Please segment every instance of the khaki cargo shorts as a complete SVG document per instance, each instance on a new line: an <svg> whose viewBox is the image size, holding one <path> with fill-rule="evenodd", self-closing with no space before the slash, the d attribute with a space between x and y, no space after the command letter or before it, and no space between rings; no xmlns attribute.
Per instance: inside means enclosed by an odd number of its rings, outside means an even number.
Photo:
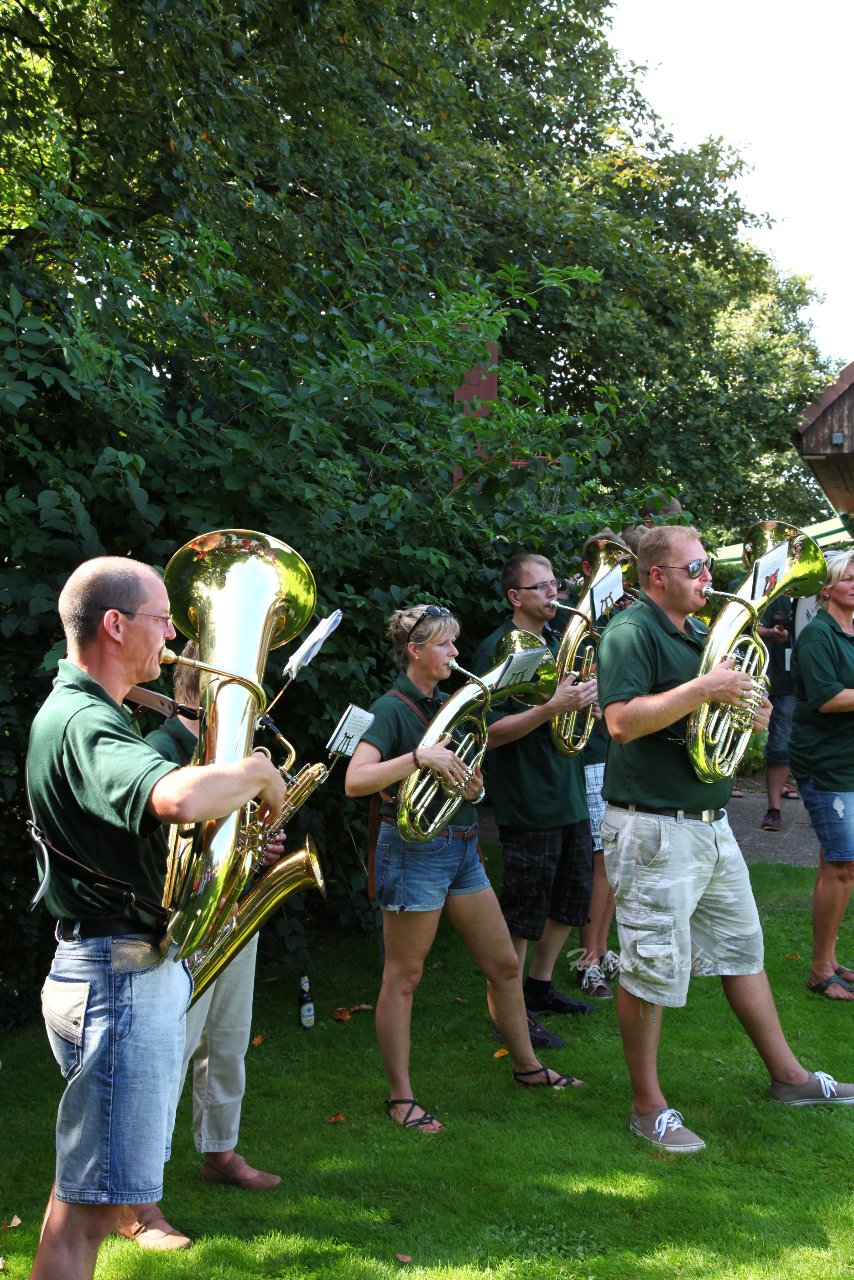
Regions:
<svg viewBox="0 0 854 1280"><path fill-rule="evenodd" d="M762 972L764 959L762 931L746 865L725 815L715 822L655 815L607 805L601 828L606 872L615 895L621 962L620 982L630 993L653 1004L672 1007L685 1005L690 976L743 976Z"/></svg>

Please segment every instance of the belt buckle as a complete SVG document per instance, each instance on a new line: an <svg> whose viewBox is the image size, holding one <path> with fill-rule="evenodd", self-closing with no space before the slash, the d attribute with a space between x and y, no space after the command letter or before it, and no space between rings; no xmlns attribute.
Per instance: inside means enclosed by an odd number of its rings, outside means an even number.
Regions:
<svg viewBox="0 0 854 1280"><path fill-rule="evenodd" d="M707 809L702 811L701 816L701 820L705 823L713 823L717 817L717 809Z"/></svg>

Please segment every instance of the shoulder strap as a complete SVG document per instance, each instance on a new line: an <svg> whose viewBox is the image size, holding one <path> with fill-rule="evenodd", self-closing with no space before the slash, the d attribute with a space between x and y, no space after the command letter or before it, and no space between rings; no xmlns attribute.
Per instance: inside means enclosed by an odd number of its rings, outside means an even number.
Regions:
<svg viewBox="0 0 854 1280"><path fill-rule="evenodd" d="M392 695L396 697L408 706L421 721L425 726L430 723L429 719L419 707L410 699L398 690L394 689L390 691Z"/></svg>
<svg viewBox="0 0 854 1280"><path fill-rule="evenodd" d="M27 773L25 777L30 818L26 824L28 833L41 857L42 881L31 903L31 911L38 904L48 888L51 870L50 854L67 864L68 873L87 885L109 897L119 900L124 907L137 907L152 915L159 921L165 924L169 914L163 906L137 894L132 885L128 882L102 874L60 850L52 844L36 824L31 800Z"/></svg>

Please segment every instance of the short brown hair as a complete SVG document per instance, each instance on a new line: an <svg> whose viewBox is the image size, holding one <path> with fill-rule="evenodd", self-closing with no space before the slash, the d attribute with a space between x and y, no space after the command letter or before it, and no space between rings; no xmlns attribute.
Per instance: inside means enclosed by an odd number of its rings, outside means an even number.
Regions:
<svg viewBox="0 0 854 1280"><path fill-rule="evenodd" d="M551 562L545 557L538 553L528 552L522 552L514 555L506 562L501 571L500 580L502 595L506 598L510 589L515 589L519 587L524 568L529 564L541 564L545 570L551 571Z"/></svg>
<svg viewBox="0 0 854 1280"><path fill-rule="evenodd" d="M680 540L701 539L698 530L692 526L659 525L649 528L639 543L637 559L639 577L648 581L651 567L669 560L672 547Z"/></svg>
<svg viewBox="0 0 854 1280"><path fill-rule="evenodd" d="M104 556L85 561L75 569L65 584L59 596L58 609L67 641L79 649L85 648L96 639L102 615L111 608L129 614L135 614L147 596L146 576L157 575L155 570L140 562L128 558Z"/></svg>

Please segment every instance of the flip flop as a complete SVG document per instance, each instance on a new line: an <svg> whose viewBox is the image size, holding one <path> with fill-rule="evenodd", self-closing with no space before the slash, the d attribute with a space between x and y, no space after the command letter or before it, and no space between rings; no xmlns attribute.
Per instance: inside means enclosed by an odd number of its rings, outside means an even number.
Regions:
<svg viewBox="0 0 854 1280"><path fill-rule="evenodd" d="M797 789L787 784L782 790L781 794L782 798L796 800L801 799Z"/></svg>
<svg viewBox="0 0 854 1280"><path fill-rule="evenodd" d="M854 984L854 971L850 966L840 965L835 970L835 975L843 981L850 984ZM851 975L850 977L846 977L846 975Z"/></svg>
<svg viewBox="0 0 854 1280"><path fill-rule="evenodd" d="M825 994L830 986L834 985L838 985L842 987L848 992L854 993L854 987L835 974L815 984L807 983L808 990L816 994ZM832 996L827 998L833 999Z"/></svg>

